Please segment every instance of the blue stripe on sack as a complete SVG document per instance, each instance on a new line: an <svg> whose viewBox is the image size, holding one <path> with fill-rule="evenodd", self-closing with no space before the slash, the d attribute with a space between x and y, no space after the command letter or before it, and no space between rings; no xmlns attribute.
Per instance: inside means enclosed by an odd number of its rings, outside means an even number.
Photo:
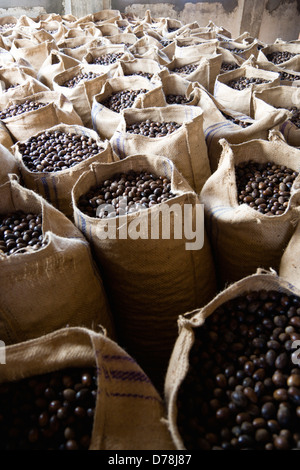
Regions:
<svg viewBox="0 0 300 470"><path fill-rule="evenodd" d="M44 191L46 199L47 199L47 201L51 203L50 192L48 184L47 179L46 177L41 177L41 182L43 186Z"/></svg>
<svg viewBox="0 0 300 470"><path fill-rule="evenodd" d="M92 122L93 128L96 132L96 119L98 114L103 110L103 106L102 106L97 102L93 104L91 112Z"/></svg>
<svg viewBox="0 0 300 470"><path fill-rule="evenodd" d="M128 361L133 363L137 363L136 362L133 358L129 356L111 355L103 355L102 358L103 359L107 361L122 360ZM97 350L96 353L101 354L101 351L99 350Z"/></svg>
<svg viewBox="0 0 300 470"><path fill-rule="evenodd" d="M157 401L157 402L161 403L161 399L157 397L153 396L149 396L140 394L127 393L111 392L106 392L107 396L110 396L122 398L137 398L141 399Z"/></svg>
<svg viewBox="0 0 300 470"><path fill-rule="evenodd" d="M81 215L80 214L81 224L80 222L81 227L81 231L86 237L86 222L83 216Z"/></svg>
<svg viewBox="0 0 300 470"><path fill-rule="evenodd" d="M218 123L206 129L205 134L205 139L208 140L209 138L213 139L211 138L215 135L212 133L216 133L219 130L225 127L233 127L232 123L228 122L221 122L223 123ZM212 129L208 131L211 127Z"/></svg>
<svg viewBox="0 0 300 470"><path fill-rule="evenodd" d="M116 380L129 381L150 382L150 380L144 373L137 371L130 371L114 370L110 370L111 377Z"/></svg>
<svg viewBox="0 0 300 470"><path fill-rule="evenodd" d="M54 191L55 197L55 206L58 210L59 208L59 201L57 188L56 183L55 177L53 175L51 179L52 183L52 186Z"/></svg>

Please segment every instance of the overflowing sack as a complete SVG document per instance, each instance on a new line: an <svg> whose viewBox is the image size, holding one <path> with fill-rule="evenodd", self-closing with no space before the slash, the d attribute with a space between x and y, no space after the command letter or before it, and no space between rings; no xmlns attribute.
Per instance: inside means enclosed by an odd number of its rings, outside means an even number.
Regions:
<svg viewBox="0 0 300 470"><path fill-rule="evenodd" d="M179 333L174 347L172 353L166 376L164 391L167 410L167 416L168 426L175 446L177 450L186 450L187 446L187 435L192 433L195 443L197 436L202 437L202 431L195 426L195 421L204 427L205 424L198 421L196 416L192 416L192 420L189 420L190 416L185 416L191 428L183 429L179 424L179 413L181 414L180 419L185 411L185 407L188 406L188 399L193 400L195 396L199 397L199 402L203 395L203 392L196 390L196 386L189 374L191 362L192 348L197 345L196 340L197 331L204 327L210 316L225 304L240 296L245 296L254 291L275 291L282 294L299 296L300 292L298 289L276 275L267 272L259 271L258 272L233 284L219 294L203 308L185 314L180 316L178 322ZM200 420L202 408L204 411L208 402L208 399L203 408L198 407ZM204 361L203 366L211 359L210 353L206 351L207 356L207 361ZM211 335L211 344L213 345L214 338L216 334L214 330ZM206 434L212 447L214 444L209 439L210 434ZM198 347L199 354L205 352ZM198 450L202 446L199 440ZM181 393L185 386L185 391L184 395ZM207 339L209 348L210 342L208 337ZM179 409L181 403L184 407ZM258 315L258 311L253 314ZM234 355L239 353L232 352ZM194 358L195 361L200 358Z"/></svg>
<svg viewBox="0 0 300 470"><path fill-rule="evenodd" d="M88 450L126 451L131 450L174 450L174 445L165 422L165 410L163 401L147 376L131 356L114 341L105 335L99 325L96 332L86 328L71 327L62 329L29 341L6 347L5 352L5 364L1 365L1 384L34 378L47 374L55 373L76 368L84 371L94 369L97 376L97 389L93 420Z"/></svg>
<svg viewBox="0 0 300 470"><path fill-rule="evenodd" d="M7 214L21 210L26 214L41 214L45 245L37 250L28 248L23 252L17 252L7 255L0 251L0 283L1 287L0 298L0 338L6 345L13 344L35 338L63 327L72 326L83 326L95 329L100 323L105 328L110 336L114 337L114 327L109 307L101 278L92 259L90 246L79 230L60 212L33 191L27 189L20 185L16 177L12 175L9 181L0 186L0 214Z"/></svg>
<svg viewBox="0 0 300 470"><path fill-rule="evenodd" d="M71 191L74 184L82 172L86 170L90 164L96 161L106 163L114 161L110 143L107 141L103 142L95 131L76 125L71 125L59 124L46 130L52 134L58 131L90 137L96 143L101 146L102 150L98 153L90 157L67 169L51 172L42 172L44 171L33 172L23 163L23 156L20 150L20 146L25 141L18 141L13 147L14 156L17 162L23 180L26 187L35 191L43 197L55 207L71 219L73 214L71 196ZM35 138L40 135L45 131L41 131L34 135Z"/></svg>
<svg viewBox="0 0 300 470"><path fill-rule="evenodd" d="M253 112L252 101L253 93L256 91L262 91L268 88L274 87L280 84L279 74L273 72L262 70L245 64L238 69L234 70L218 75L215 82L215 85L213 94L220 104L227 108L243 113L249 116L251 116ZM249 82L245 88L241 89L235 89L228 85L231 81L235 81L243 77L249 80L252 78L256 78L260 80L265 80L268 82L256 84Z"/></svg>
<svg viewBox="0 0 300 470"><path fill-rule="evenodd" d="M85 127L92 128L92 119L91 112L93 100L93 97L101 91L103 85L107 79L107 74L101 74L92 66L80 64L70 68L60 73L53 78L53 90L65 95L71 102L75 110L80 117ZM94 78L87 80L82 80L75 84L75 86L70 87L66 86L68 82L78 76L89 74L90 72L95 74Z"/></svg>
<svg viewBox="0 0 300 470"><path fill-rule="evenodd" d="M37 79L43 83L51 90L53 90L53 78L60 73L61 73L68 69L81 64L78 60L71 57L59 51L53 50L42 64L37 75Z"/></svg>
<svg viewBox="0 0 300 470"><path fill-rule="evenodd" d="M204 89L196 83L190 91L189 98L194 105L198 106L202 109L204 118L203 125L207 148L211 170L213 173L217 169L222 150L220 139L225 138L230 144L237 144L249 141L255 139L262 139L267 140L271 130L278 127L284 123L289 116L289 112L285 110L272 109L267 112L263 113L254 106L253 116L248 116L244 114L222 106L217 100Z"/></svg>
<svg viewBox="0 0 300 470"><path fill-rule="evenodd" d="M271 142L260 140L253 140L245 143L233 145L222 138L220 142L223 148L218 168L212 175L204 186L199 199L204 204L207 227L209 238L212 244L219 283L219 287L223 288L226 284L237 281L248 275L253 274L259 268L273 268L278 272L280 260L284 249L293 234L300 215L299 201L300 195L300 174L294 181L287 207L284 213L280 215L268 216L255 210L245 203L239 205L237 194L237 187L235 167L242 162L252 161L262 163L272 162L299 171L299 150L292 148L278 139Z"/></svg>
<svg viewBox="0 0 300 470"><path fill-rule="evenodd" d="M280 110L284 109L290 112L285 121L279 126L279 130L281 131L289 145L299 147L300 145L300 136L299 117L297 126L297 117L294 123L292 110L295 106L299 113L300 103L300 91L299 87L287 86L282 85L271 89L260 92L254 92L253 105L257 113L263 116L267 116L275 110Z"/></svg>
<svg viewBox="0 0 300 470"><path fill-rule="evenodd" d="M35 41L27 39L15 39L12 43L10 51L13 56L16 60L23 58L29 62L36 72L38 72L42 64L46 59L51 51L54 49L59 50L54 40L47 40L43 42L37 42L35 45Z"/></svg>
<svg viewBox="0 0 300 470"><path fill-rule="evenodd" d="M178 170L196 193L200 192L205 182L211 174L203 128L203 114L201 109L195 106L173 105L175 106L156 107L141 109L124 109L121 121L110 141L114 152L121 160L133 154L148 153L154 155L164 156L170 159L175 165ZM150 137L126 132L128 126L134 123L139 123L149 120L156 122L176 122L182 126L174 132L163 137Z"/></svg>
<svg viewBox="0 0 300 470"><path fill-rule="evenodd" d="M294 55L286 60L284 58L280 60L280 67L283 69L293 70L296 71L300 71L300 44L290 44L286 43L282 44L278 43L275 43L262 48L259 52L257 59L260 62L270 62L274 63L270 55L278 53L282 53L286 52Z"/></svg>
<svg viewBox="0 0 300 470"><path fill-rule="evenodd" d="M5 106L1 106L1 98L0 101L0 109L3 114L11 107L24 105L24 102L38 103L43 103L45 106L32 110L4 118L2 121L6 126L15 141L23 141L29 138L33 135L44 130L55 126L59 124L74 125L83 126L82 120L73 108L73 104L63 95L57 92L51 91L37 93L24 98L11 99L6 102Z"/></svg>
<svg viewBox="0 0 300 470"><path fill-rule="evenodd" d="M144 90L146 91L137 95L130 109L154 107L155 106L162 106L164 98L161 87L150 82L147 78L139 76L129 76L127 77L118 77L107 79L102 88L100 93L93 97L93 102L91 111L93 128L99 135L103 139L111 139L122 119L122 109L118 112L111 109L105 105L105 101L115 94L124 91L135 91Z"/></svg>
<svg viewBox="0 0 300 470"><path fill-rule="evenodd" d="M202 223L203 210L198 204L198 198L170 160L163 157L148 155L134 155L122 161L109 164L95 164L77 180L72 190L72 195L75 224L90 241L103 277L116 324L119 341L140 364L158 388L162 385L170 351L177 333L177 316L182 312L203 304L215 294L215 275L209 241ZM108 219L88 216L79 207L79 198L118 173L125 174L130 171L149 171L154 175L167 177L171 182L171 190L177 196L167 201L142 211L131 213ZM188 235L188 222L197 227L193 234ZM189 207L189 217L183 217L183 212Z"/></svg>

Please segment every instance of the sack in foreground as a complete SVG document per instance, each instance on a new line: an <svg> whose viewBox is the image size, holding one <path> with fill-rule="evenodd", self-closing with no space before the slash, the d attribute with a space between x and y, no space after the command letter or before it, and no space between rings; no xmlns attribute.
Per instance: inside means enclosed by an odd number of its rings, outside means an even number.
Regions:
<svg viewBox="0 0 300 470"><path fill-rule="evenodd" d="M299 327L300 291L275 274L260 271L229 286L203 308L183 315L179 318L179 334L171 356L165 383L165 395L168 412L168 424L176 450L291 450L299 447L300 438L297 432L299 424L298 403L295 399L299 377Z"/></svg>
<svg viewBox="0 0 300 470"><path fill-rule="evenodd" d="M0 426L2 438L0 446L1 450L112 450L116 451L141 450L173 450L174 446L164 420L165 410L162 400L147 376L131 356L115 342L107 337L99 324L97 332L84 328L73 327L61 329L55 332L5 348L5 358L1 365L0 385L1 409L2 420ZM30 407L31 415L36 417L36 423L29 425L24 420L20 410L23 404L24 408ZM55 407L64 396L64 407ZM18 402L17 410L10 404ZM17 419L13 420L12 415L15 411ZM36 402L42 407L37 409Z"/></svg>

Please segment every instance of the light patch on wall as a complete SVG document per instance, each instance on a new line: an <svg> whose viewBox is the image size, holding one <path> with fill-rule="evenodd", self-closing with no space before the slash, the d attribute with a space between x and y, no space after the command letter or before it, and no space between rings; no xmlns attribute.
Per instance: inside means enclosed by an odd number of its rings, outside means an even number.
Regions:
<svg viewBox="0 0 300 470"><path fill-rule="evenodd" d="M45 14L48 12L42 7L22 7L24 8L16 7L13 7L5 9L0 8L0 17L11 16L19 17L23 15L33 18L37 17L40 15Z"/></svg>

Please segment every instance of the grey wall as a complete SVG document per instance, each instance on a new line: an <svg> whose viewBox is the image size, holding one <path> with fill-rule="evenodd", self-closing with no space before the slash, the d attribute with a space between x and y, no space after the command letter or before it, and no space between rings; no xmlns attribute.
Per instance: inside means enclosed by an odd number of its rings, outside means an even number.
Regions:
<svg viewBox="0 0 300 470"><path fill-rule="evenodd" d="M43 8L46 12L50 13L54 12L59 14L63 14L63 9L64 11L63 4L64 2L61 0L18 0L13 3L8 0L0 0L0 9L12 9L16 11L19 7L26 11L30 12L34 7L39 7Z"/></svg>

